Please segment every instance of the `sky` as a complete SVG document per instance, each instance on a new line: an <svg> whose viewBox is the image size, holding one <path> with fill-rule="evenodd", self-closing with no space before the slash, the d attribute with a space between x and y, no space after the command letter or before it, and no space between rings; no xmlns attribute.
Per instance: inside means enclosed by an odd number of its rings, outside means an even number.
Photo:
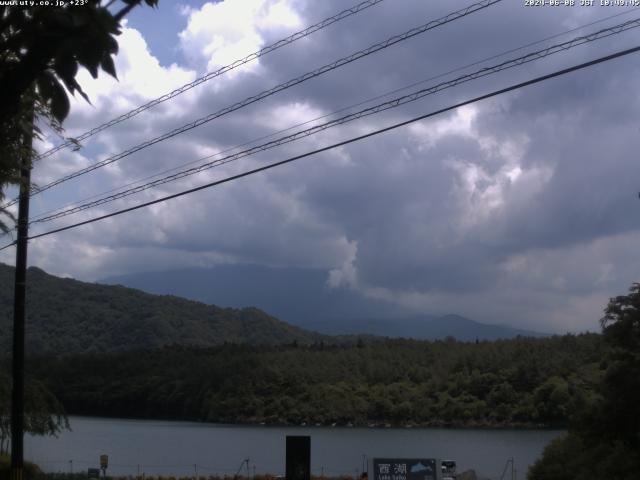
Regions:
<svg viewBox="0 0 640 480"><path fill-rule="evenodd" d="M596 330L608 298L625 293L638 278L640 230L640 120L640 54L634 54L473 104L261 173L100 222L30 241L29 263L57 275L92 281L112 275L231 263L320 268L327 272L327 288L352 289L369 298L384 299L416 313L465 315L476 320L550 332ZM576 37L640 17L640 9L618 6L526 6L524 0L504 0L271 96L31 198L31 218L248 142L253 146L286 134L277 132L327 115L292 132ZM129 17L118 40L117 81L103 73L95 80L83 70L77 78L91 100L73 99L65 136L76 135L356 4L347 0L226 0L217 2L160 0L158 9L140 8ZM42 185L346 56L474 3L470 0L386 0L194 88L82 142L80 151L64 150L37 163L33 173L34 183ZM640 44L640 29L634 29L445 90L412 103L374 115L56 221L32 225L32 235L217 180L413 118L504 87ZM36 147L42 152L62 141L47 130ZM14 264L13 248L0 252L1 262ZM483 61L534 42L540 43Z"/></svg>

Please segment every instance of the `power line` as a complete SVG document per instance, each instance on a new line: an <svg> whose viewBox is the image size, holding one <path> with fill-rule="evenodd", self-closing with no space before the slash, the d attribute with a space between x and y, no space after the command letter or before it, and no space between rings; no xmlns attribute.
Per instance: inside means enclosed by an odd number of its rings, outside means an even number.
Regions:
<svg viewBox="0 0 640 480"><path fill-rule="evenodd" d="M309 35L330 25L362 11L385 0L366 0L350 8L344 10L315 24L271 44L259 50L203 76L172 91L92 129L74 138L74 141L67 141L37 156L36 160L42 159L70 146L77 146L77 142L84 140L108 128L131 118L142 112L162 103L183 93L199 85L285 46Z"/></svg>
<svg viewBox="0 0 640 480"><path fill-rule="evenodd" d="M409 124L422 120L480 101L563 75L640 51L640 45L632 48L624 50L548 74L473 98L396 124L359 136L276 162L232 176L177 193L94 218L31 236L27 239L31 240L72 229L136 210L229 182L283 165L304 158L390 131ZM0 248L0 252L16 243L13 242Z"/></svg>
<svg viewBox="0 0 640 480"><path fill-rule="evenodd" d="M92 200L134 185L140 182L161 176L199 162L252 144L291 130L334 115L371 102L425 83L469 68L506 55L565 35L614 18L628 15L640 9L635 8L630 10L608 16L553 35L500 53L448 71L390 91L331 112L305 121L286 128L219 151L215 154L199 158L157 173L140 178L119 187L113 188L80 200L68 203L60 207L41 212L34 221L37 221L48 215L73 206L80 206Z"/></svg>
<svg viewBox="0 0 640 480"><path fill-rule="evenodd" d="M241 158L298 140L320 132L332 127L340 125L410 103L452 87L508 69L538 60L554 54L568 50L575 47L611 36L640 26L640 17L617 25L524 55L456 78L388 101L330 121L271 141L186 170L180 171L171 175L111 195L64 210L34 219L30 224L48 222L126 197L203 171L235 161Z"/></svg>
<svg viewBox="0 0 640 480"><path fill-rule="evenodd" d="M31 196L42 192L67 181L117 161L150 146L200 126L222 116L268 97L283 90L287 89L357 60L445 24L449 23L488 7L503 0L483 0L481 1L437 19L399 34L319 68L271 88L218 111L196 120L155 138L133 147L116 155L95 163L87 167L53 181L37 189ZM4 206L6 208L16 203L15 199Z"/></svg>

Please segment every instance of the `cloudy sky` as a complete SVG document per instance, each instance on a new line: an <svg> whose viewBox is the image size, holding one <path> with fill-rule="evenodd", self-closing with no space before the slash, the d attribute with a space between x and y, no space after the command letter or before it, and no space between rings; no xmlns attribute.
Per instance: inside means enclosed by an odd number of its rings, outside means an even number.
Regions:
<svg viewBox="0 0 640 480"><path fill-rule="evenodd" d="M594 330L608 297L623 293L638 279L640 234L640 118L640 54L635 54L465 107L265 172L108 220L30 242L29 262L52 273L93 281L110 275L236 262L326 269L328 287L354 289L368 296L387 299L417 313L458 313L481 321L554 332ZM640 8L591 6L525 6L524 0L506 0L336 69L33 197L32 217L184 165L249 142L253 145L585 34L640 17ZM349 0L226 0L218 2L161 0L158 9L141 8L126 21L116 62L119 82L103 74L95 81L84 71L78 78L93 104L75 100L65 128L71 137L351 6ZM34 181L42 185L383 40L472 4L473 0L387 0L191 90L83 142L79 152L65 150L37 163ZM640 44L640 29L634 29L456 87L391 110L71 216L31 227L35 234L186 189L372 131L540 75ZM37 148L44 151L62 141L51 133ZM13 264L13 249L2 251L0 261ZM490 57L539 41L534 45L470 66ZM328 115L284 134L280 131Z"/></svg>

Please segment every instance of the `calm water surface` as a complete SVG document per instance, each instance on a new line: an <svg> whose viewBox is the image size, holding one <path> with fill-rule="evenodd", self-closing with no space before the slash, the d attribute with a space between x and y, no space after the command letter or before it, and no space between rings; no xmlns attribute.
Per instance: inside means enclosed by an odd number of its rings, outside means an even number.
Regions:
<svg viewBox="0 0 640 480"><path fill-rule="evenodd" d="M382 429L364 428L236 426L198 423L130 420L78 417L70 417L72 431L65 431L57 438L29 437L25 438L25 453L27 458L37 463L46 471L85 471L89 467L98 467L100 454L109 454L109 475L135 475L139 472L148 475L200 475L236 473L244 459L249 458L249 472L283 474L285 469L285 435L311 435L311 469L314 474L336 475L344 473L356 474L362 470L363 454L372 457L431 457L457 460L458 472L471 468L487 476L498 479L508 458L514 457L519 479L524 479L526 470L535 460L550 441L563 432L556 430L483 430L394 428Z"/></svg>

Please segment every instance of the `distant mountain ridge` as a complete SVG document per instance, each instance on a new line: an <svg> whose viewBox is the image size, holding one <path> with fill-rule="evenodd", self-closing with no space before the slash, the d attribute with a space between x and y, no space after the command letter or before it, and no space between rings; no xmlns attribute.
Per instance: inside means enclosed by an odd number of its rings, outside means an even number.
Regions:
<svg viewBox="0 0 640 480"><path fill-rule="evenodd" d="M354 342L356 338L335 337L339 335L358 334L433 340L451 336L461 341L490 340L520 336L542 336L538 333L493 325L485 325L456 315L389 318L380 318L366 315L369 311L398 313L380 302L367 303L364 299L350 300L351 291L327 288L314 297L313 293L314 283L324 289L324 277L316 272L297 271L298 278L291 280L283 271L269 272L267 267L253 266L235 277L244 281L242 286L232 280L234 276L218 276L219 282L207 282L200 271L199 279L205 286L200 290L214 289L217 296L231 290L249 296L257 281L262 289L256 300L275 299L272 306L287 307L287 297L298 312L306 310L312 314L299 316L297 326L287 323L256 307L224 308L172 295L157 295L118 285L103 285L56 277L36 268L29 268L27 274L27 350L35 353L56 354L121 351L138 348L152 348L170 345L208 347L228 343L264 344L268 345L298 343L305 344ZM0 351L9 352L11 343L14 268L0 263ZM260 276L246 276L247 271L256 271L264 269ZM336 316L341 311L354 314L351 318ZM163 272L160 277L170 280L172 272ZM306 290L302 298L296 297L301 287ZM226 284L226 289L216 289L220 283ZM242 296L236 293L235 302ZM322 305L333 300L334 304Z"/></svg>
<svg viewBox="0 0 640 480"><path fill-rule="evenodd" d="M103 283L120 284L157 294L170 294L214 304L237 308L252 306L262 309L290 324L329 335L362 334L430 340L441 339L450 336L462 341L507 339L519 336L546 336L541 333L504 326L483 324L457 315L413 315L397 306L382 300L368 298L348 288L331 288L327 286L327 272L321 269L272 267L244 264L235 264L204 268L189 268L160 272L146 272L106 278Z"/></svg>
<svg viewBox="0 0 640 480"><path fill-rule="evenodd" d="M27 320L26 327L27 349L35 353L58 354L119 351L137 348L152 348L175 344L179 345L210 347L228 342L253 344L314 343L333 339L285 323L256 308L233 309L223 308L173 296L159 296L124 287L88 283L53 276L33 266L27 270ZM12 326L14 268L0 263L0 348L6 352L10 351Z"/></svg>
<svg viewBox="0 0 640 480"><path fill-rule="evenodd" d="M156 294L170 294L206 303L237 308L255 306L286 322L300 325L332 318L362 318L400 316L403 310L385 301L368 299L349 289L327 287L327 272L321 269L289 267L285 268L246 264L224 264L209 268L185 268L159 272L145 272L104 278L99 282L109 284L118 284Z"/></svg>

